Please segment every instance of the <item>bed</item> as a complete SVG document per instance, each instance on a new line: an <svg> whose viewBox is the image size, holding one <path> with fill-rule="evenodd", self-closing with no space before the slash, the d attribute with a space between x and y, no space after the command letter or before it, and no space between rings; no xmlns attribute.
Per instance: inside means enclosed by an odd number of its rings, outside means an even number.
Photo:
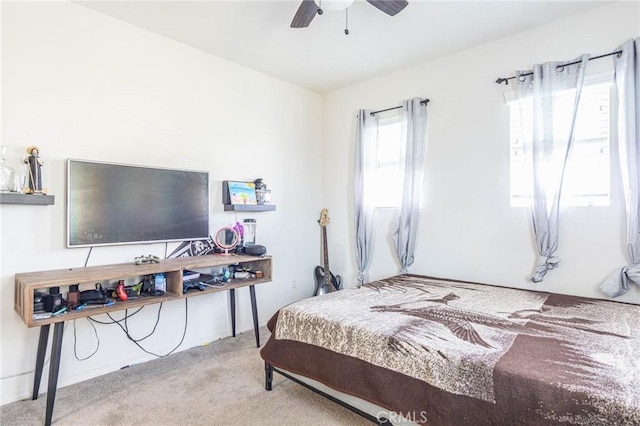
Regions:
<svg viewBox="0 0 640 426"><path fill-rule="evenodd" d="M640 424L640 306L629 304L441 279L407 274L296 302L279 310L268 323L271 336L261 351L266 367L266 389L271 389L275 371L315 389L322 387L321 393L373 420L383 423L393 417L429 425L538 424ZM365 403L366 409L359 409L346 398Z"/></svg>

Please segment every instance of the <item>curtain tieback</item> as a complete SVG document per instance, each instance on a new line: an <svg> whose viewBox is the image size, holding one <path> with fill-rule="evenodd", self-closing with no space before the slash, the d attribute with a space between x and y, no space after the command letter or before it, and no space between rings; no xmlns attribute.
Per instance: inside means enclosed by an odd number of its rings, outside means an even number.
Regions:
<svg viewBox="0 0 640 426"><path fill-rule="evenodd" d="M542 282L547 272L558 267L560 262L560 259L554 256L541 256L536 270L534 274L531 278L531 281L535 283Z"/></svg>
<svg viewBox="0 0 640 426"><path fill-rule="evenodd" d="M360 271L358 271L357 276L357 280L358 286L360 286L364 284L365 276L364 272Z"/></svg>
<svg viewBox="0 0 640 426"><path fill-rule="evenodd" d="M601 284L600 289L602 291L610 297L615 298L626 294L630 289L632 282L640 285L640 263L634 263L634 264L620 268L616 270L608 276L606 280Z"/></svg>

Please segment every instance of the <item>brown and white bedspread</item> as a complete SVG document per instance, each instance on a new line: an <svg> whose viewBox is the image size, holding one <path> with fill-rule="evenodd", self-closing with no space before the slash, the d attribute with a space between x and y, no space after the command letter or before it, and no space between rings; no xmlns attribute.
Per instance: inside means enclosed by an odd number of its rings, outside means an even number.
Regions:
<svg viewBox="0 0 640 426"><path fill-rule="evenodd" d="M317 380L337 390L354 395L421 422L432 424L640 424L640 306L582 298L409 275L401 275L362 286L300 301L281 309L269 323L273 335L260 353L267 363Z"/></svg>

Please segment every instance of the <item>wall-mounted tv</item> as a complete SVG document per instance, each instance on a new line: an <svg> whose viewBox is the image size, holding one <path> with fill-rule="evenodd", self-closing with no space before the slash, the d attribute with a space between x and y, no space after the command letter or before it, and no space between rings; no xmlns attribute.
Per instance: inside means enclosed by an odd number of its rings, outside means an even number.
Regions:
<svg viewBox="0 0 640 426"><path fill-rule="evenodd" d="M89 161L85 160L69 159L67 165L67 247L78 247L191 240L209 238L209 176L207 172Z"/></svg>

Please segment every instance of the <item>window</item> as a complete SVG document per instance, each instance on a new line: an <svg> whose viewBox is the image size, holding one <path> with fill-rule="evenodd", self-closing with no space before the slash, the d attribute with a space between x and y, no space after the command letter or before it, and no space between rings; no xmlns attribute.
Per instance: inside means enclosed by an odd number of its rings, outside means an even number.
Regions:
<svg viewBox="0 0 640 426"><path fill-rule="evenodd" d="M565 206L609 205L610 179L610 83L583 85L575 126L575 138L567 161L563 183L561 204ZM510 158L511 206L530 206L532 178L523 143L525 137L532 133L532 127L533 105L532 98L510 102ZM567 102L566 108L557 108L556 114L567 114L572 110L571 97L560 92L557 101L561 103Z"/></svg>
<svg viewBox="0 0 640 426"><path fill-rule="evenodd" d="M400 207L402 197L404 162L403 143L402 145L404 127L399 116L394 118L380 119L378 128L375 155L375 166L371 177L367 181L366 187L373 207Z"/></svg>

